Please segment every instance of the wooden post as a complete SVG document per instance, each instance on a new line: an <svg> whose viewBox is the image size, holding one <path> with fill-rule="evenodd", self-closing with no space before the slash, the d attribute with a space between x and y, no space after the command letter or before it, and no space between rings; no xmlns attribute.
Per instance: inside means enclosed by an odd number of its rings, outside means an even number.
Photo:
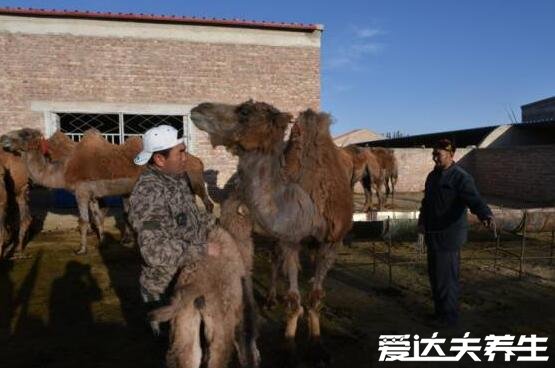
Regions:
<svg viewBox="0 0 555 368"><path fill-rule="evenodd" d="M527 217L527 211L524 212L523 226L521 244L520 262L519 273L519 277L521 280L524 270L524 257L525 247L526 237Z"/></svg>

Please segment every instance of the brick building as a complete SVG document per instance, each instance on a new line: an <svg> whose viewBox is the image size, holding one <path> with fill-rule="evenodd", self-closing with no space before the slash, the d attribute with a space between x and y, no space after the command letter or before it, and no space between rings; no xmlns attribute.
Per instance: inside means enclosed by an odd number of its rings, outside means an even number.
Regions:
<svg viewBox="0 0 555 368"><path fill-rule="evenodd" d="M555 164L553 160L555 156L555 120L544 119L533 123L508 124L454 131L449 131L384 140L364 142L361 146L382 146L392 148L399 162L399 180L397 188L399 191L422 192L427 173L433 169L433 163L431 157L433 144L440 138L450 138L458 147L455 158L460 164L472 174L482 194L514 200L520 203L542 206L555 206ZM540 105L546 107L545 101L540 101ZM535 106L535 103L523 106Z"/></svg>
<svg viewBox="0 0 555 368"><path fill-rule="evenodd" d="M223 150L211 148L205 133L197 130L188 118L189 110L200 102L211 101L238 103L250 98L268 102L283 110L295 112L311 107L318 109L320 102L320 41L323 27L316 25L191 18L183 17L8 8L0 8L0 85L0 133L23 127L39 128L48 136L59 129L77 139L85 129L95 127L114 143L122 142L127 136L140 134L149 127L162 123L172 124L183 131L192 152L204 160L206 168L217 174L217 185L221 187L235 170L236 162Z"/></svg>

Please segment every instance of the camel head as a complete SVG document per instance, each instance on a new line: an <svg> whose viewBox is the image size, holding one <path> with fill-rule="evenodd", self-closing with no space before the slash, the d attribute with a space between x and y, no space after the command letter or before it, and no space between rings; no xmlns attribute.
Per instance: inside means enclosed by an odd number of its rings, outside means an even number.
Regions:
<svg viewBox="0 0 555 368"><path fill-rule="evenodd" d="M208 133L213 146L224 146L233 153L239 155L245 152L269 152L282 143L285 131L291 120L291 114L283 113L269 104L250 100L239 105L234 105L214 103L202 103L191 110L191 118L194 123L200 129Z"/></svg>
<svg viewBox="0 0 555 368"><path fill-rule="evenodd" d="M47 145L43 135L39 130L27 128L16 130L0 136L0 143L5 150L16 153L28 152L32 150L40 150L42 154L47 154Z"/></svg>

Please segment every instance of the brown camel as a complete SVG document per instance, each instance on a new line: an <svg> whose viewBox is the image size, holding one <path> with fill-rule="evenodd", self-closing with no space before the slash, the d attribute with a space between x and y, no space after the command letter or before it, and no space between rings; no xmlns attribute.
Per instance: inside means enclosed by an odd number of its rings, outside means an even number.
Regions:
<svg viewBox="0 0 555 368"><path fill-rule="evenodd" d="M381 166L377 155L375 154L367 148L363 148L353 144L342 148L343 151L351 157L351 162L348 166L353 168L350 175L351 184L352 188L358 182L360 181L363 187L365 195L365 202L363 208L363 212L368 212L372 207L372 187L374 190L378 198L378 209L381 210L383 206L383 200L382 189L384 182L384 171Z"/></svg>
<svg viewBox="0 0 555 368"><path fill-rule="evenodd" d="M127 214L127 201L125 197L130 193L138 177L144 168L133 165L133 158L143 148L140 138L130 138L122 145L114 145L109 143L95 130L87 131L80 142L73 147L69 146L58 150L52 149L42 135L40 131L32 129L21 129L2 136L0 140L4 148L13 152L18 152L22 156L32 180L37 183L46 187L66 189L74 193L77 201L79 213L79 224L81 236L81 246L77 253L82 254L87 252L87 231L89 227L89 208L101 242L103 237L102 213L96 199L104 197L120 195L124 196L124 210ZM205 203L209 202L203 185L192 185L193 189L203 188L202 196ZM66 154L65 159L52 160L50 155L61 155ZM190 179L202 179L202 172L190 176ZM195 163L194 168L203 167Z"/></svg>
<svg viewBox="0 0 555 368"><path fill-rule="evenodd" d="M315 271L308 299L308 317L310 336L317 343L320 335L319 314L324 296L323 282L335 259L335 249L352 226L352 201L350 183L342 165L339 151L333 142L329 132L329 115L308 110L299 115L289 148L285 149L284 133L292 117L265 103L249 101L239 105L203 103L192 110L191 117L195 125L209 134L213 146L222 145L239 158L238 171L240 182L238 190L256 225L279 241L280 253L283 259L283 268L289 279L289 289L287 297L287 324L285 334L292 342L296 334L298 319L303 313L298 283L300 241L307 240L317 244L317 255L315 261Z"/></svg>
<svg viewBox="0 0 555 368"><path fill-rule="evenodd" d="M222 204L221 221L223 228L218 227L210 232L208 241L221 243L223 252L217 257L208 257L201 261L194 273L181 273L178 278L170 304L153 312L151 318L158 321L170 321L171 328L170 339L170 347L167 353L166 362L168 367L188 368L199 367L204 360L208 368L226 368L235 348L241 366L257 367L261 358L256 346L257 330L256 325L257 317L254 299L252 294L251 275L253 252L253 244L251 239L252 221L247 210L241 204L236 197L231 197ZM207 341L207 346L204 352L201 346L201 340ZM232 235L224 229L230 229Z"/></svg>
<svg viewBox="0 0 555 368"><path fill-rule="evenodd" d="M24 244L28 229L31 223L31 218L28 203L28 193L29 189L28 174L23 160L18 156L0 149L0 164L3 174L0 184L4 199L2 206L4 213L0 220L0 228L2 232L2 236L0 239L0 258L3 258L3 248L6 231L5 227L6 223L7 208L11 198L14 198L18 208L19 216L19 225L16 231L17 235L17 241L15 247L15 254L20 255L23 251Z"/></svg>
<svg viewBox="0 0 555 368"><path fill-rule="evenodd" d="M394 197L395 189L398 179L398 162L396 158L393 150L381 147L372 147L370 149L377 157L381 167L384 172L385 192L386 196L391 196L393 203Z"/></svg>

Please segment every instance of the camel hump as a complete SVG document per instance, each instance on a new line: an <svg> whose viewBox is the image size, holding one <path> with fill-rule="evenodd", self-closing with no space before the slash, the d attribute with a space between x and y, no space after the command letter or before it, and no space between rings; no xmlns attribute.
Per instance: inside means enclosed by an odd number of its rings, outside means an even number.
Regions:
<svg viewBox="0 0 555 368"><path fill-rule="evenodd" d="M331 118L329 114L314 111L309 109L301 113L297 120L301 137L289 142L289 144L297 144L301 141L300 164L301 169L298 183L310 196L327 222L329 231L332 238L340 238L350 229L352 217L351 179L344 167L340 151L331 138L330 129Z"/></svg>
<svg viewBox="0 0 555 368"><path fill-rule="evenodd" d="M143 167L136 166L133 162L134 157L142 150L142 144L140 138L130 138L124 145L110 144L98 131L90 130L84 133L82 140L76 146L67 165L65 174L67 183L75 183L81 181L108 180L123 178L136 178L142 171Z"/></svg>
<svg viewBox="0 0 555 368"><path fill-rule="evenodd" d="M92 128L84 132L81 140L77 146L78 150L90 152L100 152L103 154L107 152L117 155L121 155L133 159L142 149L142 139L139 137L131 137L125 140L124 144L114 144L107 141L101 133L96 129Z"/></svg>
<svg viewBox="0 0 555 368"><path fill-rule="evenodd" d="M69 157L73 151L77 143L75 142L65 134L60 131L56 131L48 140L48 151L52 160L61 160Z"/></svg>
<svg viewBox="0 0 555 368"><path fill-rule="evenodd" d="M142 150L142 139L136 135L125 140L124 144L120 146L123 151L127 152L133 156L133 157L137 154Z"/></svg>

